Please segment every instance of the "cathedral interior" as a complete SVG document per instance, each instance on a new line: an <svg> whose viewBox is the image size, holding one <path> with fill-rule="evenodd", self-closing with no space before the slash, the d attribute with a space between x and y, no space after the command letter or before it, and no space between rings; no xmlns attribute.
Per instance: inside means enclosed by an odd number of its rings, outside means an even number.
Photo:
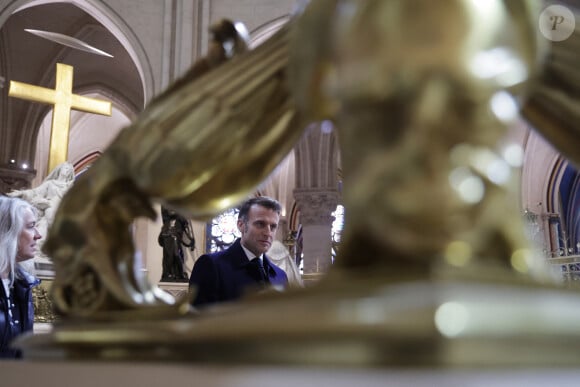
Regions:
<svg viewBox="0 0 580 387"><path fill-rule="evenodd" d="M150 103L187 72L193 64L207 53L211 26L222 18L243 22L249 31L251 49L259 47L296 16L308 2L292 0L64 0L0 0L0 195L40 187L50 174L49 156L53 126L53 105L9 96L9 88L12 81L54 89L57 76L57 63L73 66L73 94L112 102L110 116L71 110L66 161L73 165L75 178L87 172L122 131L137 119ZM297 142L267 177L257 184L251 195L275 197L283 206L276 239L287 248L307 289L322 280L340 257L342 222L360 219L358 208L343 207L348 183L342 177L349 173L351 183L365 183L356 179L356 171L342 166L356 158L350 148L354 137L342 138L331 120L307 122ZM516 193L507 206L521 220L525 234L558 283L565 289L573 288L580 274L580 175L573 162L522 117L509 119L508 128L496 145L503 152L511 152L514 159ZM299 383L312 386L318 380L344 386L363 380L368 385L383 385L389 374L376 369L347 373L332 378L323 370L298 371L279 361L280 374L266 374L252 366L246 374L228 367L219 380L220 370L197 369L196 377L205 384L220 386L266 385L274 382L273 378L285 378L283 385ZM157 203L155 209L158 215L156 220L137 219L131 227L141 270L151 282L175 294L186 291L187 283L161 284L163 252L157 238L162 227L161 204ZM186 256L185 271L190 271L196 258L218 245L233 240L227 211L210 219L190 219L190 225L197 244ZM131 380L125 373L138 376L142 386L161 381L154 371L166 376L167 381L178 382L192 376L178 368L164 369L157 363L150 367L109 365L110 379ZM440 385L466 380L447 375L428 376L422 371L411 373L395 371L396 385ZM86 385L98 385L74 375L99 374L100 370L82 362L76 369L70 364L54 365ZM30 367L37 367L39 374L55 373L50 364L29 362L12 369L24 372ZM519 371L494 380L499 385L523 385ZM54 274L45 259L37 265L46 284L50 284ZM558 374L537 375L533 384L558 380ZM543 2L543 8L553 3L575 10L580 5L571 0L562 2ZM476 372L470 381L484 383L486 377ZM570 43L578 45L580 33L577 26ZM425 13L436 5L416 4ZM438 220L429 219L430 228L440 227ZM579 359L577 353L570 353L572 364ZM306 46L310 43L305 39L298 44ZM349 261L343 267L357 267ZM571 336L578 340L577 328ZM369 322L375 315L368 310ZM369 194L367 202L377 199ZM295 313L305 312L297 306ZM203 348L203 340L196 344Z"/></svg>

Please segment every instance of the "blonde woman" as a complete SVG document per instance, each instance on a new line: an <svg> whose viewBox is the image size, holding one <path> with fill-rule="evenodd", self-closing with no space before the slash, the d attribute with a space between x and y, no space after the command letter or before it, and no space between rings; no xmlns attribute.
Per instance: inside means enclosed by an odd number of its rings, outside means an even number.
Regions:
<svg viewBox="0 0 580 387"><path fill-rule="evenodd" d="M37 248L37 242L41 237L38 231L36 213L34 207L22 199L0 196L0 277L2 284L0 288L0 358L18 358L22 356L19 350L10 347L11 341L17 336L25 332L32 330L34 318L34 308L32 300L32 288L41 282L24 268L23 262L34 258Z"/></svg>

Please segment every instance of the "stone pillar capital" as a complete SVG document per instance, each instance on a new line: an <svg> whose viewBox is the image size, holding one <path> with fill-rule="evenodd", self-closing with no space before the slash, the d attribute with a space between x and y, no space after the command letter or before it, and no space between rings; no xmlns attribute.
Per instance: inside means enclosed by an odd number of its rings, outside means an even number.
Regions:
<svg viewBox="0 0 580 387"><path fill-rule="evenodd" d="M294 195L300 211L300 218L302 225L327 225L332 224L333 218L330 214L335 210L339 200L339 194L337 190L329 189L297 189L294 190Z"/></svg>

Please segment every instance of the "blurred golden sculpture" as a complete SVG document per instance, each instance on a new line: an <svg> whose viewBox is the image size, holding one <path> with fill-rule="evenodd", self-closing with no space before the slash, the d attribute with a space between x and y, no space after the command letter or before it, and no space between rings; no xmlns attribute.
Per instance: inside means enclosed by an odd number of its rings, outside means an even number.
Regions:
<svg viewBox="0 0 580 387"><path fill-rule="evenodd" d="M47 290L43 285L33 289L33 300L35 312L35 323L54 323L56 318L54 311L53 305L52 301L49 296L49 292Z"/></svg>
<svg viewBox="0 0 580 387"><path fill-rule="evenodd" d="M125 355L228 362L340 363L374 365L390 364L473 365L578 363L578 355L562 350L558 340L562 334L579 337L574 316L564 308L546 311L544 299L569 301L578 296L547 282L542 266L530 254L515 199L509 199L516 162L498 147L507 122L516 117L518 103L548 135L579 141L566 126L539 124L556 122L533 93L547 78L546 43L536 34L540 2L529 0L440 0L436 5L430 0L313 0L307 8L271 39L253 51L235 57L195 79L185 80L155 100L131 126L125 129L95 165L72 188L64 198L44 248L56 264L54 301L60 313L67 317L66 334L53 336L54 343L91 357L90 349L111 344L111 337L86 332L113 332ZM138 216L153 216L152 200L198 219L207 218L233 205L250 193L295 144L307 122L331 118L339 132L344 179L344 203L348 214L339 258L326 279L312 288L245 301L243 307L219 308L188 318L172 320L167 312L185 313L185 300L175 306L156 295L154 286L137 282L132 269L134 251L128 225ZM90 320L109 319L108 325L74 325L70 321L83 316ZM122 318L138 314L148 317L133 325ZM103 350L91 356L116 356ZM158 329L171 333L159 339ZM525 104L531 91L533 105ZM547 313L561 325L552 325ZM147 323L156 317L164 322Z"/></svg>

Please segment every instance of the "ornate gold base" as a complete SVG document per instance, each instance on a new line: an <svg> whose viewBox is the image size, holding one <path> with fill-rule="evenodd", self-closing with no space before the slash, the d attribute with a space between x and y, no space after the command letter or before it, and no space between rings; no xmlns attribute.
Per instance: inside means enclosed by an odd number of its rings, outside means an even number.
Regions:
<svg viewBox="0 0 580 387"><path fill-rule="evenodd" d="M580 299L576 291L550 286L542 286L524 279L505 281L474 282L470 279L422 280L384 283L384 278L351 278L349 283L338 283L339 275L314 287L283 294L264 295L235 304L218 306L198 314L177 318L146 320L142 318L128 320L126 314L122 319L99 323L56 324L51 334L25 337L17 342L28 358L40 358L173 361L232 364L339 365L374 367L388 366L499 367L528 366L568 366L580 364L580 352L576 349L580 341Z"/></svg>

